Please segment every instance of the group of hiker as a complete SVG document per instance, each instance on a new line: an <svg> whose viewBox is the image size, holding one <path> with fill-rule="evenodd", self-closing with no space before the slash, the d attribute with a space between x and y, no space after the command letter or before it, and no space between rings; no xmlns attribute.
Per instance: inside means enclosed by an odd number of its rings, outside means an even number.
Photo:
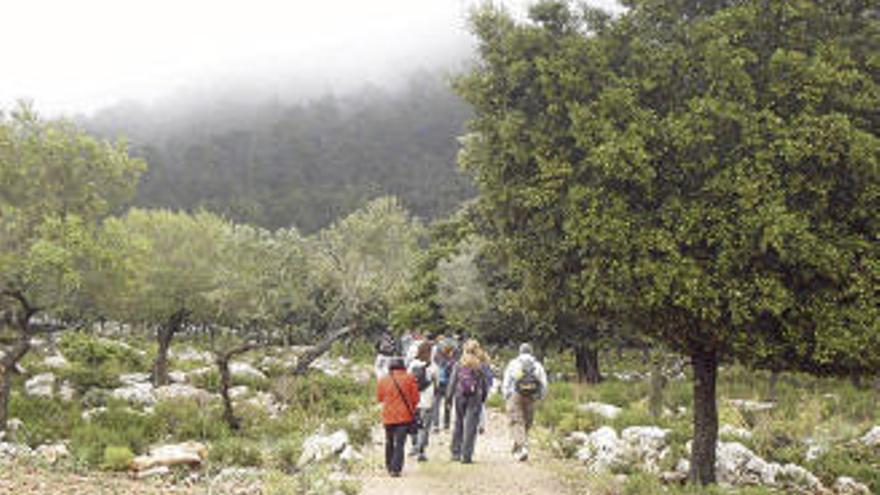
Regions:
<svg viewBox="0 0 880 495"><path fill-rule="evenodd" d="M484 431L486 419L485 402L496 383L490 357L477 340L459 336L428 335L422 336L409 332L397 340L387 331L377 346L375 369L377 380L377 399L382 405L382 418L385 429L385 454L386 468L391 476L398 477L403 469L407 439L410 444L409 454L421 462L428 461L426 453L431 434L452 428L450 447L451 460L467 464L472 463L478 435ZM518 356L509 362L505 368L500 390L504 397L513 441L512 453L515 460L524 461L528 459L528 433L533 421L535 403L547 393L547 379L543 366L535 357L531 346L527 343L520 346Z"/></svg>

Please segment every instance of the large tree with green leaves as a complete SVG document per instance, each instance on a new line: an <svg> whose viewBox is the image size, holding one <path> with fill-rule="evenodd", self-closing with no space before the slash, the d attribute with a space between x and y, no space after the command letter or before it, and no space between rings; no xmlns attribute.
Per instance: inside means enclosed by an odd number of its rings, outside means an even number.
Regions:
<svg viewBox="0 0 880 495"><path fill-rule="evenodd" d="M109 219L105 224L105 229L116 233L116 237L124 240L122 246L134 273L125 290L116 290L111 294L104 294L101 299L105 304L101 313L115 320L156 330L158 352L153 367L153 381L158 386L168 384L167 357L173 337L191 323L203 323L214 318L208 296L219 287L216 274L221 258L220 253L224 236L231 227L225 220L206 212L192 214L162 210L132 209L122 217Z"/></svg>
<svg viewBox="0 0 880 495"><path fill-rule="evenodd" d="M16 364L29 351L31 338L42 332L65 329L67 321L85 314L86 289L99 278L95 274L117 266L119 253L110 250L99 240L97 223L131 196L144 166L143 162L129 157L125 143L113 144L93 138L69 123L58 121L42 121L27 105L21 105L8 116L0 115L0 327L10 327L16 335L12 346L0 355L0 431L5 428L11 374Z"/></svg>
<svg viewBox="0 0 880 495"><path fill-rule="evenodd" d="M487 8L474 15L473 27L480 40L478 65L458 86L477 111L460 160L477 177L483 205L500 241L522 272L525 286L565 295L567 313L638 322L641 331L690 356L694 373L694 436L691 478L701 483L713 483L717 420L715 385L719 360L726 355L756 364L804 369L818 373L865 373L880 366L880 313L877 289L880 278L877 212L880 208L880 61L876 49L880 32L877 7L860 0L700 1L629 0L627 11L615 19L589 8L574 9L565 2L545 1L531 8L531 22L517 23L503 11Z"/></svg>

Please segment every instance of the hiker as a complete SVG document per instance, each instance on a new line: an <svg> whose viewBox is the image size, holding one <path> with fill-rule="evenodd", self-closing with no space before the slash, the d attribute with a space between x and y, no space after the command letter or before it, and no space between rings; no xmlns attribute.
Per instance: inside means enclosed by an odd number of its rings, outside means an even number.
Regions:
<svg viewBox="0 0 880 495"><path fill-rule="evenodd" d="M374 370L377 381L379 380L388 373L388 366L390 361L397 353L397 347L396 342L392 334L386 329L376 345L377 355L374 364Z"/></svg>
<svg viewBox="0 0 880 495"><path fill-rule="evenodd" d="M510 361L505 369L503 376L502 389L506 403L513 440L513 457L520 461L528 460L528 432L533 423L535 402L544 398L547 391L547 380L544 368L533 355L532 345L524 342L519 349L519 356Z"/></svg>
<svg viewBox="0 0 880 495"><path fill-rule="evenodd" d="M446 390L446 401L454 398L455 416L455 423L451 445L452 460L468 464L473 462L473 455L482 406L487 396L488 389L480 358L481 348L476 340L469 340L463 345L461 358L455 365Z"/></svg>
<svg viewBox="0 0 880 495"><path fill-rule="evenodd" d="M427 340L421 343L416 354L409 365L409 371L416 379L420 395L419 405L417 412L419 416L421 426L415 434L416 440L410 455L416 455L419 462L427 461L426 451L429 441L429 433L431 426L431 422L434 398L434 392L437 375L437 368L431 360L431 354L433 346L431 342Z"/></svg>
<svg viewBox="0 0 880 495"><path fill-rule="evenodd" d="M452 401L446 399L446 392L451 375L456 362L459 356L459 341L453 336L449 336L445 337L441 336L437 341L433 355L433 358L438 367L438 385L435 395L435 404L432 419L435 434L439 432L440 422L440 411L442 405L443 417L443 429L450 430Z"/></svg>
<svg viewBox="0 0 880 495"><path fill-rule="evenodd" d="M385 461L386 469L392 477L399 477L404 464L404 449L406 437L416 420L416 408L419 403L419 393L416 378L405 370L403 358L395 357L390 360L389 367L389 373L382 377L377 384L377 399L382 405L382 417L386 435L385 446Z"/></svg>

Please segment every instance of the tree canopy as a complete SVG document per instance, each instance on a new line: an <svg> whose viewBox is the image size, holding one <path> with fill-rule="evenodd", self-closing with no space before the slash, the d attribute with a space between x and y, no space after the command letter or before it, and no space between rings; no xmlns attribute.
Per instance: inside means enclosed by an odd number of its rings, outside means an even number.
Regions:
<svg viewBox="0 0 880 495"><path fill-rule="evenodd" d="M639 321L639 330L692 357L696 381L693 477L704 483L714 481L714 447L717 436L714 383L719 358L728 355L755 364L798 368L820 373L857 373L878 369L879 343L877 210L880 205L879 70L875 47L880 35L876 9L861 1L781 1L671 2L643 0L626 2L629 10L616 18L556 1L544 1L531 9L531 22L517 23L504 11L486 7L472 18L480 55L476 68L459 82L459 91L476 109L460 162L474 174L491 228L523 274L524 285L535 294L564 294L562 313Z"/></svg>

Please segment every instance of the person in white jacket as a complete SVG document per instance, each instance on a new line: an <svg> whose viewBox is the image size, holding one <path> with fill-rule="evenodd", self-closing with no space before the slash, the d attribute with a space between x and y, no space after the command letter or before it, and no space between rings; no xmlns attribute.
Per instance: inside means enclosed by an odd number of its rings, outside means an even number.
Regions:
<svg viewBox="0 0 880 495"><path fill-rule="evenodd" d="M431 358L433 344L428 341L424 341L419 344L416 352L409 364L408 371L416 377L423 376L428 386L420 389L420 398L418 408L418 413L422 421L421 427L416 435L413 451L418 457L418 461L423 462L427 460L426 451L428 446L436 382L437 382L438 370Z"/></svg>
<svg viewBox="0 0 880 495"><path fill-rule="evenodd" d="M526 343L520 345L519 356L510 361L506 367L503 375L502 390L506 401L506 405L513 442L513 457L520 461L528 460L528 432L533 424L535 403L545 397L547 392L547 379L545 370L541 363L534 357L531 345Z"/></svg>

